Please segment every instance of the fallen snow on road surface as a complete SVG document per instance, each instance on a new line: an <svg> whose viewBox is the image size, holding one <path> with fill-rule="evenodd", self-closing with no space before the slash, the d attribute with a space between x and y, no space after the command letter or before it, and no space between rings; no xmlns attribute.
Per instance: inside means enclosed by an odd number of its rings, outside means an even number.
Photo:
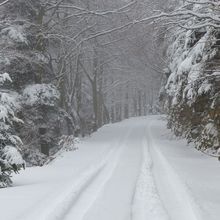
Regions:
<svg viewBox="0 0 220 220"><path fill-rule="evenodd" d="M220 178L219 174L220 164L216 159L207 156L197 151L191 146L187 146L186 141L174 139L166 128L164 119L160 116L150 116L152 117L133 118L119 123L107 125L77 145L78 150L64 153L47 166L30 168L13 177L14 187L0 190L0 220L7 220L134 220L215 220L219 219L218 211L220 207Z"/></svg>

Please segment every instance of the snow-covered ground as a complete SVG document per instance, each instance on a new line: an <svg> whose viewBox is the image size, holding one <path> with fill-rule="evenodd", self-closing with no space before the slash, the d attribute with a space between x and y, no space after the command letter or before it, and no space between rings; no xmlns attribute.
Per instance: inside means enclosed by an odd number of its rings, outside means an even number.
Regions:
<svg viewBox="0 0 220 220"><path fill-rule="evenodd" d="M65 153L50 164L43 167L29 168L14 177L14 187L0 190L0 220L7 220L124 220L208 220L219 220L220 196L220 178L219 174L220 164L216 159L207 156L195 150L192 146L188 146L184 140L176 140L165 127L165 122L159 115L150 117L134 118L122 122L105 126L90 137L78 144L79 150Z"/></svg>

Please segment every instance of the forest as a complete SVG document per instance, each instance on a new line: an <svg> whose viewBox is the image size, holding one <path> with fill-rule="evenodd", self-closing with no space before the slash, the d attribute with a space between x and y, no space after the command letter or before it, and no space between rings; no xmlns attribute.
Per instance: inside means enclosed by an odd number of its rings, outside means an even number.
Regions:
<svg viewBox="0 0 220 220"><path fill-rule="evenodd" d="M165 220L219 220L220 188L219 168L220 154L220 0L214 0L0 0L0 220L7 220Z"/></svg>
<svg viewBox="0 0 220 220"><path fill-rule="evenodd" d="M1 2L0 62L1 80L1 132L2 152L9 145L19 148L23 157L28 165L41 165L46 161L49 154L53 154L60 149L64 139L72 140L79 135L85 136L95 131L101 126L110 122L116 122L130 117L161 113L168 113L168 125L177 136L183 136L196 143L196 147L203 151L209 149L213 154L219 149L219 74L218 69L219 47L219 20L218 15L219 5L218 1L184 1L180 3L171 0L172 8L161 5L159 0L153 2L146 0L126 2L98 1L93 2L69 0L57 1L14 0Z"/></svg>
<svg viewBox="0 0 220 220"><path fill-rule="evenodd" d="M177 140L183 139L203 154L209 157L220 158L220 2L216 0L98 0L0 0L0 189L13 185L12 176L27 167L45 166L57 157L60 151L76 151L78 142L92 136L109 125L113 126L128 119L150 117L156 115L163 117L166 122L166 127L170 130ZM150 132L145 133L149 139Z"/></svg>
<svg viewBox="0 0 220 220"><path fill-rule="evenodd" d="M159 5L154 3L149 8L148 1L115 2L109 1L73 1L69 0L57 1L11 0L9 1L2 1L0 11L0 60L1 82L1 123L2 167L7 166L11 171L11 165L15 163L18 170L23 163L21 157L18 161L14 161L10 151L6 146L12 146L19 150L23 158L28 166L43 165L48 158L59 150L65 140L71 142L75 137L88 135L107 123L120 121L133 116L140 116L159 111L159 107L156 103L163 73L164 59L163 46L159 38L154 43L153 39L159 32L153 23L146 30L152 33L147 35L143 29L146 25L140 20L151 14L151 10ZM133 24L135 19L140 25ZM159 51L155 49L159 45Z"/></svg>

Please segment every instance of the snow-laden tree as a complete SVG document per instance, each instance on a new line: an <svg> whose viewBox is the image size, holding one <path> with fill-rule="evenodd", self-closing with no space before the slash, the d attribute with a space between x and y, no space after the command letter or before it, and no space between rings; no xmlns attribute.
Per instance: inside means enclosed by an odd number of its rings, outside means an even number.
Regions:
<svg viewBox="0 0 220 220"><path fill-rule="evenodd" d="M193 1L187 0L174 11L169 14L162 14L167 18L170 25L174 27L169 36L171 36L171 45L168 50L169 66L167 73L168 78L165 86L166 98L166 105L169 117L169 125L174 131L176 135L183 135L187 137L189 141L195 141L197 148L204 150L208 149L217 150L220 148L220 113L219 108L220 86L220 68L219 64L220 56L220 36L219 1L207 1L201 0Z"/></svg>
<svg viewBox="0 0 220 220"><path fill-rule="evenodd" d="M0 92L0 188L9 186L13 183L10 178L11 173L13 172L17 173L21 168L25 166L25 163L20 153L20 149L22 142L19 137L15 135L14 124L17 123L22 123L22 121L16 117L15 113L19 107L16 99L17 94L13 94L6 90L1 89ZM7 81L12 83L11 77L6 73L2 73L4 74L0 74L0 85L4 84Z"/></svg>
<svg viewBox="0 0 220 220"><path fill-rule="evenodd" d="M28 164L42 165L46 155L41 154L41 136L39 131L41 127L45 127L47 131L46 133L48 145L55 148L58 146L59 136L67 133L69 118L67 119L66 114L62 108L59 108L59 93L55 85L55 72L51 63L51 57L49 51L49 42L46 31L51 27L46 25L48 17L44 17L47 6L46 1L24 0L11 0L0 6L0 72L9 72L13 82L10 84L5 84L4 87L11 91L15 91L19 94L18 101L21 107L18 113L19 117L24 121L24 124L15 127L17 135L21 138L24 144L22 148L22 155ZM72 133L73 131L72 127L69 126Z"/></svg>
<svg viewBox="0 0 220 220"><path fill-rule="evenodd" d="M146 16L151 16L154 9L164 7L159 0L153 2L149 0L129 1L96 0L92 1L88 0L81 1L77 0L10 0L3 3L0 8L0 71L12 73L13 83L8 88L19 93L21 108L19 115L25 122L23 126L17 128L18 135L22 138L24 145L23 150L24 158L32 164L42 164L41 156L44 160L44 155L40 155L41 141L40 129L45 127L48 144L56 150L58 141L63 134L67 135L91 132L109 121L118 121L131 116L144 115L151 111L159 86L163 54L156 47L156 42L150 43L155 39L153 25L150 28L143 23L153 19L145 19ZM157 51L156 57L152 54ZM38 162L34 163L35 157Z"/></svg>
<svg viewBox="0 0 220 220"><path fill-rule="evenodd" d="M51 29L44 31L44 35L50 40L51 50L52 64L56 73L56 82L61 94L61 105L72 119L74 126L86 131L97 128L108 122L122 119L130 116L146 114L146 110L147 102L153 102L158 86L153 81L159 81L153 68L159 70L159 55L157 60L150 58L144 53L151 44L148 35L144 30L144 25L135 28L134 23L147 15L151 15L152 11L159 2L153 3L148 0L134 1L114 1L108 0L104 2L99 0L92 1L82 1L64 0L62 1L51 1L47 4L43 20L48 26L52 25ZM42 28L47 27L42 24ZM152 75L152 77L147 77L147 75Z"/></svg>

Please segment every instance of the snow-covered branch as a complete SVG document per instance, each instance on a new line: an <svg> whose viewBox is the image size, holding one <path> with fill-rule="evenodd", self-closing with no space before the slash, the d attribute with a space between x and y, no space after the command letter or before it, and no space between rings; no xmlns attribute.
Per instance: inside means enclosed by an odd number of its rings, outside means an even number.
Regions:
<svg viewBox="0 0 220 220"><path fill-rule="evenodd" d="M123 13L125 9L126 9L133 6L138 2L135 0L136 1L131 1L131 2L119 8L113 9L115 10L99 11L89 10L86 8L82 8L82 7L71 4L62 4L62 1L58 2L57 4L53 5L46 10L51 10L51 9L59 7L60 8L72 9L83 12L85 14L90 14L100 16L105 16L111 14Z"/></svg>
<svg viewBox="0 0 220 220"><path fill-rule="evenodd" d="M10 1L11 0L7 0L3 1L1 4L0 2L0 7L4 5Z"/></svg>

